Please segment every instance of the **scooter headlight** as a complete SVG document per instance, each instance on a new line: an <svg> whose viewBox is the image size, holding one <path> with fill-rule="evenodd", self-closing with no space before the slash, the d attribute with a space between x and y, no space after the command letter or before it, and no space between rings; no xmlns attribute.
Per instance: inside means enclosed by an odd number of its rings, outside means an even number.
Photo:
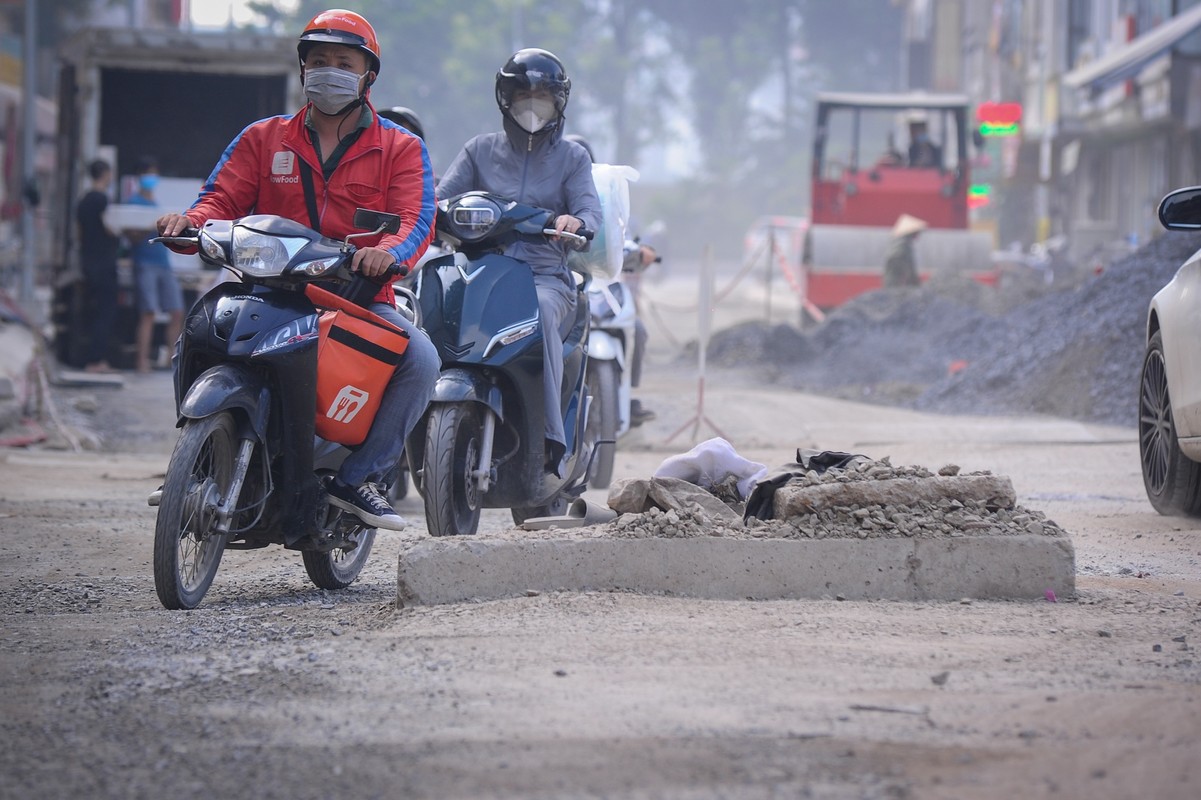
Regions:
<svg viewBox="0 0 1201 800"><path fill-rule="evenodd" d="M451 226L458 237L463 241L475 241L487 235L492 229L500 218L502 211L499 205L487 197L477 196L467 196L455 203L450 209Z"/></svg>
<svg viewBox="0 0 1201 800"><path fill-rule="evenodd" d="M242 226L235 226L232 239L233 247L233 266L240 271L258 277L267 277L282 274L291 259L304 247L309 243L307 239L295 237L282 237L266 235Z"/></svg>

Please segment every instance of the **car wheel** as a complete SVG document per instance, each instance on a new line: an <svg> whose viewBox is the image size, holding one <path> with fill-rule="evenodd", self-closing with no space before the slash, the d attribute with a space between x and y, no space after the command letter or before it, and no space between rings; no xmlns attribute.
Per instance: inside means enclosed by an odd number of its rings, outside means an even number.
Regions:
<svg viewBox="0 0 1201 800"><path fill-rule="evenodd" d="M1156 332L1148 343L1141 372L1139 408L1139 444L1142 473L1148 499L1159 513L1166 515L1201 516L1201 465L1185 456L1179 446L1173 418L1167 381L1161 332Z"/></svg>

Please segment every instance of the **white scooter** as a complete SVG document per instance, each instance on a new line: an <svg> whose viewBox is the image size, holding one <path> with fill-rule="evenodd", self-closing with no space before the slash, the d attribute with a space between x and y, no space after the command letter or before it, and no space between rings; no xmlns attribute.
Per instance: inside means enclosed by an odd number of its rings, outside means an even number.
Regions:
<svg viewBox="0 0 1201 800"><path fill-rule="evenodd" d="M631 428L631 361L635 345L636 307L633 292L622 280L622 274L619 270L615 277L607 279L596 278L587 289L592 321L588 341L587 382L592 403L587 422L590 439L598 443L598 450L592 462L588 483L590 488L608 488L612 479L616 441Z"/></svg>

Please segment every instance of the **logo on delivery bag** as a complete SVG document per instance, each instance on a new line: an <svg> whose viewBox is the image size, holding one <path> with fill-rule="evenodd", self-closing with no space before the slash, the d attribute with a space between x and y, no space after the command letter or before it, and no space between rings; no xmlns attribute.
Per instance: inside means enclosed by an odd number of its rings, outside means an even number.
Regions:
<svg viewBox="0 0 1201 800"><path fill-rule="evenodd" d="M337 422L349 424L368 403L370 396L368 392L351 385L346 385L337 394L326 412L325 416Z"/></svg>

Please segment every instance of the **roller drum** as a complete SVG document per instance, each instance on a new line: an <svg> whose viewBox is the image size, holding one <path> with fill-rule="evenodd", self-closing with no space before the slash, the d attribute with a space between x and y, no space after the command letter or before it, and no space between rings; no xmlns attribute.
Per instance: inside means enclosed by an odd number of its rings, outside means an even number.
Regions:
<svg viewBox="0 0 1201 800"><path fill-rule="evenodd" d="M805 260L812 268L823 271L882 271L893 238L889 227L814 225L810 228ZM915 259L919 271L928 274L951 274L991 269L992 238L988 233L968 230L928 229L918 235L915 246Z"/></svg>

